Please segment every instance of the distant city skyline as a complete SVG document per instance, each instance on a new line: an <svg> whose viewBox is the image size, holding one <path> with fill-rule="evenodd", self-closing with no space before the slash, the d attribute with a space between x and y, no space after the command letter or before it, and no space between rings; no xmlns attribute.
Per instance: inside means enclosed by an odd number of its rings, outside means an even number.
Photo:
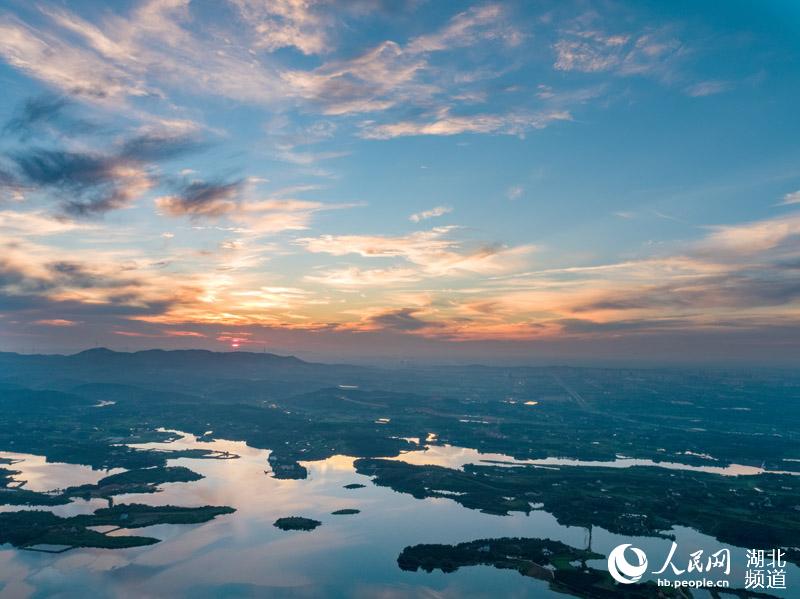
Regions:
<svg viewBox="0 0 800 599"><path fill-rule="evenodd" d="M0 13L0 351L72 352L100 345L114 349L193 348L291 353L310 360L523 363L749 363L785 365L800 359L800 9L796 2L491 2L255 0L200 1L164 0L33 2L10 0Z"/></svg>

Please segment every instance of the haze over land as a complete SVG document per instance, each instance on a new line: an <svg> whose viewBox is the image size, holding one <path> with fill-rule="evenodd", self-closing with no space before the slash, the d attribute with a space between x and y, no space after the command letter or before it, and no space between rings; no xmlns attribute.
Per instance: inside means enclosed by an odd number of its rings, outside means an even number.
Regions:
<svg viewBox="0 0 800 599"><path fill-rule="evenodd" d="M19 597L98 593L161 597L314 596L352 597L391 594L408 597L574 596L604 598L623 596L606 569L605 557L614 546L633 540L656 561L676 541L680 561L696 549L731 551L730 584L740 598L793 597L791 586L761 594L743 589L747 548L779 549L785 553L787 585L800 581L800 459L800 380L796 371L669 369L426 367L395 369L310 363L293 357L261 353L152 350L126 354L99 348L68 356L0 353L0 592ZM666 592L649 577L625 589L629 598L657 599Z"/></svg>
<svg viewBox="0 0 800 599"><path fill-rule="evenodd" d="M96 345L114 348L266 349L321 361L554 362L751 363L790 365L799 359L800 174L798 170L800 13L796 2L743 3L612 2L597 6L580 2L382 2L140 0L112 4L91 0L63 3L10 0L0 10L0 350L67 354Z"/></svg>

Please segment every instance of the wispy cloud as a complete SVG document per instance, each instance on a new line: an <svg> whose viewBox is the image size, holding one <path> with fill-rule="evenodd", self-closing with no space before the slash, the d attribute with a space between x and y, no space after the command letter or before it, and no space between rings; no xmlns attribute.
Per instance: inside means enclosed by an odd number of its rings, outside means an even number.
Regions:
<svg viewBox="0 0 800 599"><path fill-rule="evenodd" d="M718 94L729 90L731 86L730 82L718 80L708 80L695 83L685 88L686 94L692 97L704 97Z"/></svg>
<svg viewBox="0 0 800 599"><path fill-rule="evenodd" d="M631 39L625 35L607 35L594 31L574 31L567 34L567 39L560 39L554 46L556 54L555 69L569 71L593 72L606 71L619 66L624 60L626 53L626 47Z"/></svg>
<svg viewBox="0 0 800 599"><path fill-rule="evenodd" d="M181 185L175 194L155 198L156 209L168 217L187 217L196 222L209 221L229 224L229 230L239 236L239 240L229 240L223 245L223 249L240 249L244 241L283 231L307 229L314 214L324 211L353 208L359 205L354 203L330 203L300 199L292 195L315 189L314 185L309 187L288 188L265 194L251 182L245 180L225 181L213 181L192 180Z"/></svg>
<svg viewBox="0 0 800 599"><path fill-rule="evenodd" d="M788 193L783 196L782 200L778 205L793 205L800 204L800 190L794 192Z"/></svg>
<svg viewBox="0 0 800 599"><path fill-rule="evenodd" d="M357 235L327 235L311 238L301 238L297 242L313 253L325 253L337 256L353 254L366 258L400 258L419 267L426 276L456 275L460 273L498 274L512 272L524 266L534 249L531 245L508 247L500 245L469 244L451 237L456 227L437 227L427 231L419 231L403 236Z"/></svg>
<svg viewBox="0 0 800 599"><path fill-rule="evenodd" d="M369 316L365 322L369 328L373 328L383 330L390 330L404 332L418 332L442 327L441 323L425 320L417 316L423 311L412 308L401 308L386 311Z"/></svg>
<svg viewBox="0 0 800 599"><path fill-rule="evenodd" d="M473 7L452 17L444 27L435 33L420 36L410 41L407 48L409 53L416 54L446 50L473 45L478 41L493 41L498 40L508 45L514 46L519 44L524 37L524 33L504 18L505 14L501 4L488 4L483 6Z"/></svg>
<svg viewBox="0 0 800 599"><path fill-rule="evenodd" d="M438 206L431 209L415 213L409 216L409 220L416 223L433 218L442 216L453 212L452 207L444 206Z"/></svg>
<svg viewBox="0 0 800 599"><path fill-rule="evenodd" d="M605 31L602 21L596 13L586 13L574 21L573 25L562 30L560 38L553 46L555 54L554 69L562 71L573 71L585 73L596 73L609 72L620 76L643 75L650 75L667 80L671 79L675 62L681 58L683 46L668 27L655 28L647 27L634 32L623 31L612 33Z"/></svg>
<svg viewBox="0 0 800 599"><path fill-rule="evenodd" d="M196 90L250 102L277 99L283 89L280 78L272 71L256 62L244 46L226 46L217 38L196 36L182 25L191 16L188 0L146 0L126 16L108 15L98 24L92 23L65 9L47 8L41 12L49 19L50 27L36 29L13 17L5 17L0 22L0 54L12 65L68 94L102 103L118 102L125 98L146 96L163 97L162 87L187 85ZM83 43L74 43L75 37Z"/></svg>
<svg viewBox="0 0 800 599"><path fill-rule="evenodd" d="M506 192L506 197L510 200L516 200L520 198L524 193L524 187L520 185L515 185L508 188Z"/></svg>
<svg viewBox="0 0 800 599"><path fill-rule="evenodd" d="M311 71L292 70L281 73L282 79L291 90L302 97L321 106L322 111L329 115L380 113L398 105L411 106L428 106L435 97L447 95L440 82L433 76L436 72L430 61L431 55L483 43L499 43L512 46L520 43L524 36L509 20L501 4L490 4L471 8L454 16L439 30L414 38L403 44L390 40L386 40L354 58L330 61ZM471 103L472 94L461 94L466 103Z"/></svg>
<svg viewBox="0 0 800 599"><path fill-rule="evenodd" d="M230 0L238 8L242 20L254 31L254 47L271 51L283 48L294 48L307 55L321 54L330 50L327 32L330 22L319 9L323 3L312 0L272 0L268 2L261 0Z"/></svg>
<svg viewBox="0 0 800 599"><path fill-rule="evenodd" d="M14 210L1 210L0 215L0 229L8 236L28 236L33 237L55 235L81 230L97 229L96 225L84 222L77 222L71 219L61 218L55 218L51 215L39 210L25 212Z"/></svg>
<svg viewBox="0 0 800 599"><path fill-rule="evenodd" d="M143 100L169 106L176 93L223 97L271 108L279 114L296 105L334 117L369 114L374 120L361 123L358 133L362 138L381 139L413 135L452 135L463 133L520 135L571 118L570 107L588 100L554 92L535 106L522 102L477 114L467 109L487 98L486 82L520 66L503 59L503 68L489 49L517 49L530 37L515 19L514 9L498 2L469 7L428 32L403 40L386 39L345 57L335 52L331 32L344 16L358 11L311 0L228 0L237 18L235 28L229 19L210 26L188 0L144 0L124 16L110 11L88 17L64 8L45 7L40 10L41 22L35 27L12 16L0 17L0 55L11 65L69 95L129 113ZM647 31L636 36L608 35L585 26L566 30L557 45L556 69L579 71L612 70L625 74L646 71L675 51L673 41L660 31ZM313 151L286 140L275 140L276 157L301 167L343 155L341 150ZM321 59L298 66L296 61L286 61L278 51L287 47ZM457 61L446 58L464 48L479 48Z"/></svg>
<svg viewBox="0 0 800 599"><path fill-rule="evenodd" d="M415 268L396 267L383 269L364 269L356 267L345 268L323 269L303 277L308 281L338 288L367 287L412 283L420 280L423 275Z"/></svg>
<svg viewBox="0 0 800 599"><path fill-rule="evenodd" d="M798 215L712 228L704 238L686 247L686 253L591 266L572 266L493 277L469 288L450 289L447 294L432 292L417 301L395 294L383 309L375 308L347 326L357 330L401 330L409 334L446 339L554 339L663 334L678 331L757 329L779 318L797 324L800 319L800 283L786 272L800 269L800 253L796 241L800 236Z"/></svg>
<svg viewBox="0 0 800 599"><path fill-rule="evenodd" d="M432 120L424 121L404 121L387 124L378 124L371 121L365 122L362 126L361 136L367 139L387 139L399 137L424 135L447 136L465 133L492 133L521 136L532 129L542 129L554 122L572 120L571 114L566 111L549 111L538 113L481 114L457 116L452 114L449 109L438 110Z"/></svg>
<svg viewBox="0 0 800 599"><path fill-rule="evenodd" d="M159 197L155 201L158 208L165 213L171 216L216 217L232 212L238 208L238 198L242 185L242 181L226 182L211 182L195 181L185 185L177 194Z"/></svg>
<svg viewBox="0 0 800 599"><path fill-rule="evenodd" d="M75 321L64 319L43 319L35 321L34 320L34 324L42 326L65 327L70 327L78 325L79 323Z"/></svg>
<svg viewBox="0 0 800 599"><path fill-rule="evenodd" d="M121 96L141 96L152 92L133 72L113 64L91 50L73 45L50 33L35 29L12 16L0 17L0 55L11 65L39 79L68 94L100 101ZM86 26L85 31L95 37L102 36L109 47L115 46L94 28Z"/></svg>

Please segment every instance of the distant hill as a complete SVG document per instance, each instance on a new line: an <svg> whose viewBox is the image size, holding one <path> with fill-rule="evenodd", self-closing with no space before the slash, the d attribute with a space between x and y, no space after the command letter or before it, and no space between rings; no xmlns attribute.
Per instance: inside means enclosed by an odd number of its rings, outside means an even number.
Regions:
<svg viewBox="0 0 800 599"><path fill-rule="evenodd" d="M353 378L374 378L373 370L352 366L339 366L306 362L293 356L283 356L267 353L239 352L215 352L204 350L149 350L133 352L119 352L104 348L95 348L71 355L28 355L13 353L0 353L0 384L9 387L19 385L69 391L81 385L94 384L132 385L138 388L204 395L223 393L240 395L244 399L275 395L283 396L346 383Z"/></svg>

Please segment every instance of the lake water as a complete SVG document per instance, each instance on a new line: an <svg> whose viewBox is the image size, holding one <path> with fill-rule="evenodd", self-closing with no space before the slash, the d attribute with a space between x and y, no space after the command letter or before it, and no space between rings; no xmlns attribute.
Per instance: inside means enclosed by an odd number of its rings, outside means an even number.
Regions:
<svg viewBox="0 0 800 599"><path fill-rule="evenodd" d="M143 444L136 447L157 449L200 448L233 452L241 457L233 460L175 459L169 465L184 465L207 477L197 482L164 484L162 493L117 496L115 503L173 504L186 506L231 505L237 512L200 525L159 525L130 532L159 538L163 542L147 547L117 550L77 549L61 554L34 553L0 545L0 597L179 597L406 597L566 597L548 590L546 583L510 571L481 566L462 568L453 574L400 571L395 560L405 546L420 543L454 543L489 537L522 536L550 538L578 547L586 547L587 529L561 526L550 513L538 509L527 515L493 516L464 508L446 498L419 499L371 484L370 478L354 473L352 457L337 456L321 461L304 463L310 473L307 480L278 480L266 474L269 452L232 441L201 442L187 434L176 442ZM39 490L95 481L107 474L80 466L47 464L40 457L24 455L12 468L24 472L18 477L37 481L28 488ZM622 537L594 527L591 549L606 554L619 543L632 543L654 556L666 556L671 543L665 539ZM707 553L723 547L718 541L685 527L673 530L683 554L702 547ZM282 531L272 526L277 517L300 515L323 521L323 525L312 532ZM452 466L473 451L460 448L432 447L429 451L404 454L405 460L450 456ZM731 548L735 587L743 585L744 548ZM106 504L96 500L52 508L61 515L93 510ZM791 564L787 569L788 587L800 583L800 571ZM362 511L358 515L332 516L330 511L351 507ZM342 486L359 482L367 487L348 491ZM476 464L488 456L475 452ZM594 567L605 568L603 559ZM512 461L507 455L497 459Z"/></svg>
<svg viewBox="0 0 800 599"><path fill-rule="evenodd" d="M561 466L582 467L626 468L637 466L644 466L668 469L710 473L725 476L751 476L765 473L778 474L800 475L798 471L777 471L739 464L730 464L726 466L698 466L666 461L657 462L649 459L638 459L619 456L614 461L595 461L558 457L551 457L540 459L516 460L506 455L493 453L482 453L474 449L444 445L430 445L423 451L406 452L393 459L416 465L437 465L452 468L462 468L467 464L480 464L502 466L516 466L557 467Z"/></svg>

